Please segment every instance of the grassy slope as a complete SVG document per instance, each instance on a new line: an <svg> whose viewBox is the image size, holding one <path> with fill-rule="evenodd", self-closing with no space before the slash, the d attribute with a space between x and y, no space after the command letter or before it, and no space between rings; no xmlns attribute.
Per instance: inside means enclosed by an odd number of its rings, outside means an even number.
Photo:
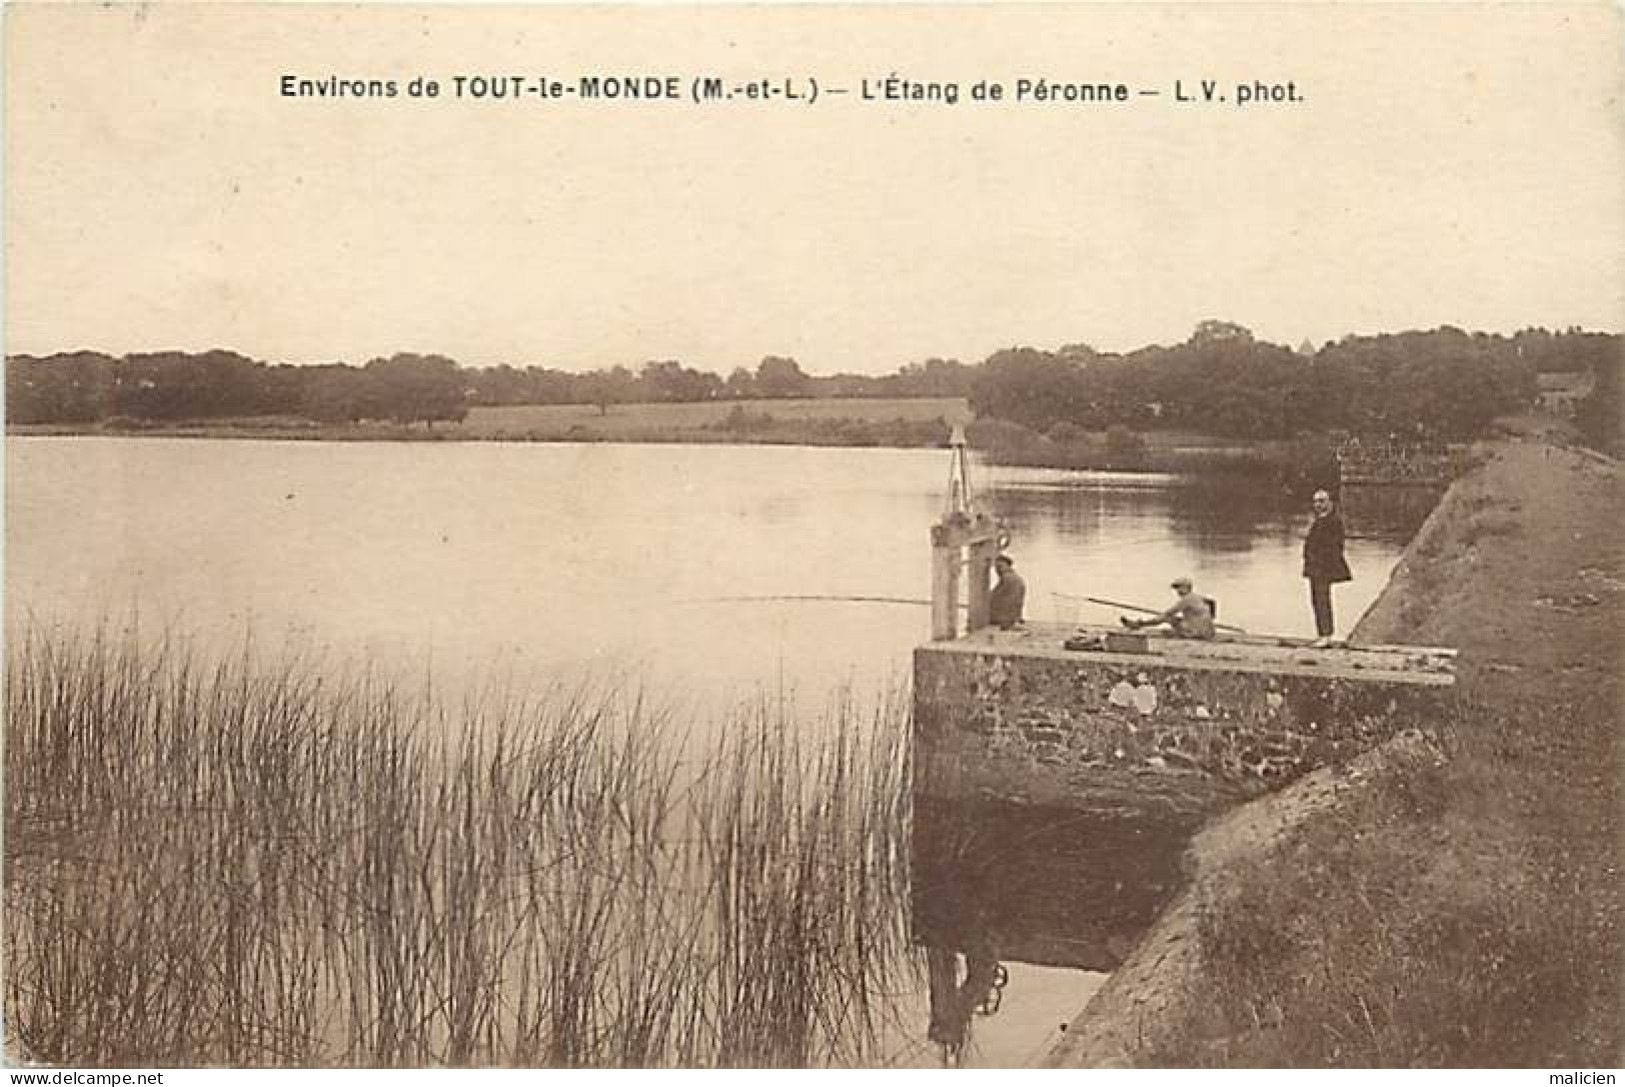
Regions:
<svg viewBox="0 0 1625 1087"><path fill-rule="evenodd" d="M1177 916L1151 937L1169 944L1091 1013L1103 1017L1092 1042L1055 1055L1067 1063L1107 1062L1147 1065L1616 1066L1621 1060L1620 762L1622 554L1616 535L1624 496L1618 466L1537 443L1511 443L1455 487L1418 538L1389 590L1356 632L1363 640L1455 645L1461 649L1459 700L1450 720L1420 723L1427 735L1394 752L1379 752L1354 774L1322 774L1250 813L1244 809L1196 848L1197 874Z"/></svg>
<svg viewBox="0 0 1625 1087"><path fill-rule="evenodd" d="M461 437L567 439L582 432L603 440L639 440L651 436L717 430L736 407L755 416L768 415L778 423L797 423L848 419L874 423L895 421L928 422L940 418L961 422L970 416L965 401L954 398L894 399L813 399L724 401L686 404L644 404L612 406L606 414L593 405L529 405L472 409L463 424L448 431ZM724 431L714 440L728 440Z"/></svg>
<svg viewBox="0 0 1625 1087"><path fill-rule="evenodd" d="M961 398L812 398L615 405L603 413L594 405L525 405L472 408L464 422L433 425L382 423L355 425L323 424L296 416L266 416L171 422L148 422L132 427L66 424L11 425L7 433L22 435L112 434L138 436L363 441L495 441L761 444L916 448L943 446L951 426L972 420L969 404ZM1148 431L1142 434L1146 455L1129 458L1107 452L1103 431L1070 443L1056 443L1016 425L993 423L1020 436L1020 445L971 437L972 447L984 450L994 463L1033 467L1169 471L1274 467L1282 455L1280 443L1248 442L1184 431Z"/></svg>

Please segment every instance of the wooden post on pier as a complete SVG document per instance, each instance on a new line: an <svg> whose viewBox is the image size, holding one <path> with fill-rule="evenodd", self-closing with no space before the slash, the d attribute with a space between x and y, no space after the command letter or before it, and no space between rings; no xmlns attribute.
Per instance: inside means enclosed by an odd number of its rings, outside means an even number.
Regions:
<svg viewBox="0 0 1625 1087"><path fill-rule="evenodd" d="M951 641L959 635L957 618L961 569L968 567L967 614L966 633L988 625L992 562L998 550L999 526L989 515L956 511L948 514L931 529L932 553L932 641Z"/></svg>
<svg viewBox="0 0 1625 1087"><path fill-rule="evenodd" d="M932 526L932 641L953 641L958 635L959 587L962 569L968 567L967 614L967 633L989 625L992 565L999 548L1000 526L990 515L974 510L969 480L969 462L964 428L955 425L949 442L953 452L949 475L948 508L939 522Z"/></svg>
<svg viewBox="0 0 1625 1087"><path fill-rule="evenodd" d="M956 617L960 566L959 549L945 542L945 525L939 524L932 529L931 637L933 641L949 641L956 637L957 615Z"/></svg>
<svg viewBox="0 0 1625 1087"><path fill-rule="evenodd" d="M989 625L990 609L992 565L997 552L997 542L994 537L976 539L968 547L967 631L973 631Z"/></svg>

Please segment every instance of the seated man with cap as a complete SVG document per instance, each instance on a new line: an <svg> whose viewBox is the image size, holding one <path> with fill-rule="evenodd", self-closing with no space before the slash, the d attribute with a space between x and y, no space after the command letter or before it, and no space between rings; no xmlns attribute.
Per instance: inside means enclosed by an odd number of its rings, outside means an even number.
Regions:
<svg viewBox="0 0 1625 1087"><path fill-rule="evenodd" d="M993 564L998 579L991 591L989 602L989 622L1001 629L1008 630L1022 623L1026 588L1024 580L1015 570L1012 558L1006 554L999 554Z"/></svg>
<svg viewBox="0 0 1625 1087"><path fill-rule="evenodd" d="M1179 595L1175 604L1160 614L1144 619L1120 618L1124 626L1135 629L1167 623L1176 637L1210 640L1215 636L1213 607L1208 598L1195 593L1191 579L1183 576L1171 581L1171 588Z"/></svg>

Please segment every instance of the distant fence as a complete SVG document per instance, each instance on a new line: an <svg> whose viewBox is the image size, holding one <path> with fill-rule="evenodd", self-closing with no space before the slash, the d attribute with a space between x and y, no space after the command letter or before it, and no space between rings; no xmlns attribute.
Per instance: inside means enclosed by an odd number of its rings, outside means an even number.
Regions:
<svg viewBox="0 0 1625 1087"><path fill-rule="evenodd" d="M1423 446L1393 441L1375 441L1351 438L1337 448L1337 457L1341 482L1345 484L1391 484L1446 485L1466 470L1466 446Z"/></svg>

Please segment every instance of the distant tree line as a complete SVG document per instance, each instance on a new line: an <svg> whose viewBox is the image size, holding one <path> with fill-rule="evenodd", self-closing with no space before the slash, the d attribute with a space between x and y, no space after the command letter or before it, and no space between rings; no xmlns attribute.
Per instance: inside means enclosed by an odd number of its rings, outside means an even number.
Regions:
<svg viewBox="0 0 1625 1087"><path fill-rule="evenodd" d="M956 361L933 359L884 375L809 376L794 359L768 355L752 370L738 367L726 379L670 360L649 362L636 371L623 366L580 374L535 366L464 367L441 355L398 354L356 366L339 363L315 365L268 364L231 351L215 350L201 353L165 352L113 356L88 350L47 356L11 355L6 370L7 411L11 423L87 424L120 419L162 421L288 415L324 422L391 421L405 423L461 420L472 405L593 404L606 411L617 404L826 397L870 398L966 397L976 369Z"/></svg>
<svg viewBox="0 0 1625 1087"><path fill-rule="evenodd" d="M463 371L453 360L437 355L401 354L375 359L360 367L338 364L304 366L270 365L230 351L216 350L201 353L165 352L133 354L117 358L97 352L71 352L44 357L14 356L7 359L6 388L8 420L17 423L93 423L113 420L178 421L288 414L326 422L355 422L365 419L406 423L462 420L468 409Z"/></svg>
<svg viewBox="0 0 1625 1087"><path fill-rule="evenodd" d="M1057 426L1103 429L1116 425L1140 429L1178 429L1243 438L1287 438L1299 433L1335 431L1388 435L1414 442L1446 441L1481 435L1496 416L1527 409L1535 399L1537 371L1617 371L1623 343L1620 335L1530 329L1509 337L1451 329L1343 338L1314 351L1290 349L1255 339L1245 327L1205 320L1187 341L1172 347L1152 346L1124 355L1100 353L1079 344L1052 352L1021 348L997 352L980 368L970 398L977 415L1011 420L1041 433Z"/></svg>
<svg viewBox="0 0 1625 1087"><path fill-rule="evenodd" d="M794 358L769 355L751 369L736 366L727 377L690 368L675 360L651 361L636 370L622 366L582 374L534 366L519 368L507 365L465 371L470 402L477 405L592 404L605 408L620 403L653 403L829 397L842 398L968 397L977 368L952 360L933 359L904 366L887 375L839 374L819 377L805 373Z"/></svg>
<svg viewBox="0 0 1625 1087"><path fill-rule="evenodd" d="M1620 337L1606 337L1613 341L1611 348L1598 350L1591 370L1595 381L1592 391L1580 402L1574 421L1586 444L1617 457L1625 454L1625 444L1622 440L1621 430L1625 415L1625 402L1621 395L1625 380L1625 351L1620 350Z"/></svg>
<svg viewBox="0 0 1625 1087"><path fill-rule="evenodd" d="M1594 393L1581 405L1576 425L1600 448L1617 446L1622 338L1616 334L1528 329L1507 337L1450 328L1345 338L1319 347L1292 349L1257 339L1241 325L1211 319L1200 323L1186 342L1114 355L1076 344L1051 351L1020 347L998 351L978 365L934 358L882 375L809 375L792 357L766 356L754 368L736 367L726 378L668 359L577 374L539 366L464 367L442 355L398 354L359 365L273 365L229 351L144 353L118 357L92 352L10 357L6 375L7 411L11 422L83 424L125 419L171 421L286 414L327 423L459 421L472 405L591 404L606 412L618 404L821 397L967 397L979 417L1015 422L1035 431L1182 429L1252 440L1340 430L1424 442L1463 439L1482 433L1495 416L1528 408L1534 398L1538 371L1590 371Z"/></svg>

